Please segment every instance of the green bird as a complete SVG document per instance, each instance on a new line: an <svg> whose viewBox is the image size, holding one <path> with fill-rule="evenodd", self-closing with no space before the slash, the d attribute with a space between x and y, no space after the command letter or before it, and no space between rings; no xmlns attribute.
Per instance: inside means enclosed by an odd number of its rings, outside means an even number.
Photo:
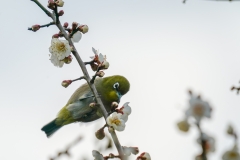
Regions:
<svg viewBox="0 0 240 160"><path fill-rule="evenodd" d="M102 113L100 107L90 107L89 104L96 102L92 92L90 88L86 82L76 90L72 95L65 106L61 109L56 118L44 126L41 130L45 132L48 138L59 129L63 126L75 122L90 122L98 119L102 117ZM128 80L124 77L119 75L116 75L103 78L97 78L94 83L107 112L111 112L111 106L112 102L120 102L121 97L128 92L130 88L130 84Z"/></svg>

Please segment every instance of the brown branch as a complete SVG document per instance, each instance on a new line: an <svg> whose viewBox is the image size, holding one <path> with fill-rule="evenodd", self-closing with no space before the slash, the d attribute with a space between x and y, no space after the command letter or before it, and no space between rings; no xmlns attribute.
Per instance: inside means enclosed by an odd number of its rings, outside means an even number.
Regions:
<svg viewBox="0 0 240 160"><path fill-rule="evenodd" d="M108 114L101 100L94 84L90 82L91 80L91 79L87 71L86 67L84 63L80 57L78 52L75 47L73 43L69 37L65 30L61 24L60 20L58 24L57 22L56 25L59 29L61 33L62 33L64 37L69 43L73 48L72 52L76 59L80 67L81 68L87 82L91 90L95 97L97 103L99 104L102 111L104 117L106 122L106 120L108 116ZM111 131L113 132L110 132L111 135L115 145L118 151L119 155L122 160L126 160L126 156L124 156L123 149L120 143L114 130ZM30 0L36 3L46 14L54 20L55 17L44 7L36 0Z"/></svg>
<svg viewBox="0 0 240 160"><path fill-rule="evenodd" d="M200 122L197 122L196 124L200 134L201 144L202 150L202 154L201 155L203 160L207 160L206 151L206 140L204 140L203 135L203 134L202 130L200 126Z"/></svg>

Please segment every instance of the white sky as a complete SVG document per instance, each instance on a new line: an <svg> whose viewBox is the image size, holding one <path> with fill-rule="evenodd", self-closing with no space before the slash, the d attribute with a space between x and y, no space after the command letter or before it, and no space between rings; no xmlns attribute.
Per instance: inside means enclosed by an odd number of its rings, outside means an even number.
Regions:
<svg viewBox="0 0 240 160"><path fill-rule="evenodd" d="M216 138L216 152L209 156L209 160L219 160L223 152L232 146L233 140L225 134L227 124L232 123L240 133L239 96L229 90L232 85L238 85L239 78L240 58L240 2L223 2L196 0L188 0L185 5L179 0L133 0L127 1L105 0L97 1L66 0L63 9L65 13L60 21L70 23L74 21L90 26L89 31L76 46L83 60L87 62L92 54L91 47L99 49L101 53L106 54L111 67L105 72L106 76L120 74L128 78L131 84L130 92L122 98L121 104L129 101L133 111L129 118L125 132L117 132L122 145L131 146L138 146L141 152L146 151L150 153L153 160L163 159L168 160L191 160L201 151L196 142L198 135L196 128L192 127L189 133L183 134L177 130L176 123L184 117L182 112L187 106L187 90L192 89L195 93L199 93L214 107L212 119L203 121L203 131ZM59 110L63 107L76 88L85 81L77 82L66 89L61 86L61 81L67 79L75 79L82 75L76 60L60 69L53 66L48 59L51 36L59 31L55 26L42 29L35 33L28 31L27 28L34 24L45 24L51 21L32 1L19 1L2 1L0 7L0 39L1 55L0 72L1 76L0 91L0 119L1 130L0 143L0 160L11 160L15 159L28 160L44 160L62 149L79 135L85 135L86 140L72 149L73 160L80 160L82 155L91 157L91 151L98 148L92 145L95 139L93 125L72 124L61 129L48 140L40 128L54 118ZM43 4L47 5L47 0L40 0ZM102 141L97 141L98 145L104 145Z"/></svg>

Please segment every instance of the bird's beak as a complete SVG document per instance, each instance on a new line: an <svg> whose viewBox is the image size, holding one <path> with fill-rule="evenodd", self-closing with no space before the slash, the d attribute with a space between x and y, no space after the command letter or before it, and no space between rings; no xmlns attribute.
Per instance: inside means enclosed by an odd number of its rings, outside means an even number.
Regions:
<svg viewBox="0 0 240 160"><path fill-rule="evenodd" d="M118 102L119 100L118 104L119 103L121 98L122 96L120 92L117 92L118 98Z"/></svg>

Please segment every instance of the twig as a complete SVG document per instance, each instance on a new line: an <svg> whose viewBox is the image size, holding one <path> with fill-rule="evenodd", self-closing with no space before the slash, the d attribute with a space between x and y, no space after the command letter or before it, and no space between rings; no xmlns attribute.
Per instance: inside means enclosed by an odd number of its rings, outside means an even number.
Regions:
<svg viewBox="0 0 240 160"><path fill-rule="evenodd" d="M85 76L80 76L82 77L72 80L72 82L77 81L83 79L87 80L86 79Z"/></svg>
<svg viewBox="0 0 240 160"><path fill-rule="evenodd" d="M76 49L73 43L67 34L65 30L59 20L59 23L56 23L56 25L59 29L61 33L62 33L64 37L69 43L73 48L72 52L76 59L80 67L81 68L87 82L89 86L95 97L97 103L99 104L102 111L104 117L106 122L106 120L108 116L108 114L99 96L98 95L96 88L94 84L90 82L91 80L91 79L87 71L86 67L84 63L80 57L77 50ZM111 132L110 133L111 135L115 145L119 153L121 160L126 160L126 157L124 156L123 149L120 143L114 130ZM54 18L52 14L36 0L30 0L36 3L46 14L54 20Z"/></svg>
<svg viewBox="0 0 240 160"><path fill-rule="evenodd" d="M201 155L203 160L207 160L206 151L206 146L205 148L206 144L206 140L204 140L203 135L203 134L202 130L200 126L200 122L197 122L196 124L200 134L201 143L202 149L202 154Z"/></svg>
<svg viewBox="0 0 240 160"><path fill-rule="evenodd" d="M54 10L56 18L56 24L59 24L60 23L59 20L58 8L59 7L55 4Z"/></svg>
<svg viewBox="0 0 240 160"><path fill-rule="evenodd" d="M39 28L48 27L52 25L55 25L55 22L51 22L49 23L44 25L40 25ZM33 29L29 27L28 30L32 30Z"/></svg>
<svg viewBox="0 0 240 160"><path fill-rule="evenodd" d="M36 0L30 0L36 3L47 15L53 19L53 17L52 13L49 12L41 3Z"/></svg>

